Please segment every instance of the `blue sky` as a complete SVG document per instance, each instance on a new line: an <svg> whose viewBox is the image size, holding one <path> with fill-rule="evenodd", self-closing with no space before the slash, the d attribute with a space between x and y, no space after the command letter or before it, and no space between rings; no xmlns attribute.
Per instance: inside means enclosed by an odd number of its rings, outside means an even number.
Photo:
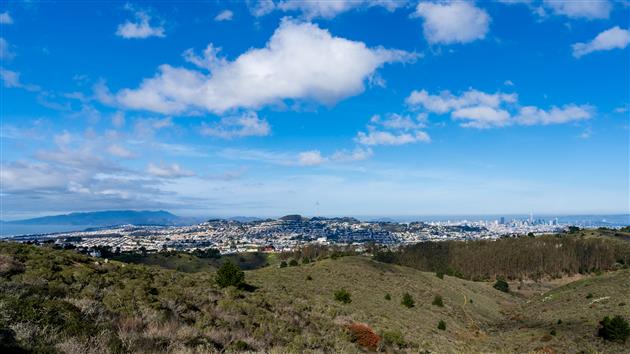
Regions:
<svg viewBox="0 0 630 354"><path fill-rule="evenodd" d="M627 2L580 1L321 1L301 2L288 0L255 2L4 2L0 4L1 114L1 220L74 211L113 209L166 209L181 215L216 216L275 216L291 213L310 215L434 215L542 213L547 214L629 213L629 14Z"/></svg>

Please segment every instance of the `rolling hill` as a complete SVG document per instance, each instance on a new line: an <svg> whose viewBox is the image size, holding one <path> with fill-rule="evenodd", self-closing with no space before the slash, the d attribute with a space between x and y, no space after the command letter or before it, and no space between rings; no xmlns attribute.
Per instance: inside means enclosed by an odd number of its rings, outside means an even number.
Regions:
<svg viewBox="0 0 630 354"><path fill-rule="evenodd" d="M475 282L448 276L441 279L434 274L403 266L381 263L362 256L323 259L293 267L279 268L276 259L270 259L272 265L244 272L248 287L241 289L230 287L222 289L215 284L215 272L205 270L189 273L147 265L138 265L92 258L68 251L4 242L0 244L0 339L6 348L40 351L51 349L70 353L133 352L144 353L163 352L184 353L258 351L277 353L294 352L362 352L366 349L351 328L364 326L379 339L377 349L390 352L473 353L487 352L498 353L573 353L578 352L619 353L630 352L628 344L605 342L596 336L598 323L604 316L621 315L630 318L630 306L625 304L630 297L630 270L626 269L583 277L579 280L562 285L555 284L528 295L519 289L528 284L510 283L515 292L508 294L494 289L491 282ZM350 295L350 303L336 302L334 293L344 288ZM413 307L402 306L401 301L406 292L416 301ZM442 306L435 299L440 295ZM445 329L438 329L441 320Z"/></svg>

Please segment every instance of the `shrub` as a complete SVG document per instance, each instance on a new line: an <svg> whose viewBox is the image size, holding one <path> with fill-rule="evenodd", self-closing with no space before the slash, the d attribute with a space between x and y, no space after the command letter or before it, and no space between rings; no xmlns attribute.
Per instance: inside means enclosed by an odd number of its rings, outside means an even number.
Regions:
<svg viewBox="0 0 630 354"><path fill-rule="evenodd" d="M436 277L438 277L440 279L444 279L444 273L440 271L436 272Z"/></svg>
<svg viewBox="0 0 630 354"><path fill-rule="evenodd" d="M0 254L0 276L9 277L13 275L21 273L25 271L25 268L24 264L16 260L12 257L8 255Z"/></svg>
<svg viewBox="0 0 630 354"><path fill-rule="evenodd" d="M309 275L307 275L306 280L311 281L313 278Z"/></svg>
<svg viewBox="0 0 630 354"><path fill-rule="evenodd" d="M558 319L557 324L560 325L564 322L560 319Z"/></svg>
<svg viewBox="0 0 630 354"><path fill-rule="evenodd" d="M493 286L496 289L503 292L508 293L509 291L509 284L503 279L499 278L499 280L498 278Z"/></svg>
<svg viewBox="0 0 630 354"><path fill-rule="evenodd" d="M586 296L586 299L590 299L593 298L594 295L592 293L588 293Z"/></svg>
<svg viewBox="0 0 630 354"><path fill-rule="evenodd" d="M401 332L392 330L393 331L384 331L382 334L382 339L384 344L387 345L394 345L400 347L405 347L407 344Z"/></svg>
<svg viewBox="0 0 630 354"><path fill-rule="evenodd" d="M239 267L228 260L221 266L217 272L216 281L219 286L223 288L229 286L239 286L243 284L244 280L244 273Z"/></svg>
<svg viewBox="0 0 630 354"><path fill-rule="evenodd" d="M298 266L298 264L297 260L293 259L289 262L289 266L295 267L293 266Z"/></svg>
<svg viewBox="0 0 630 354"><path fill-rule="evenodd" d="M555 336L557 334L555 329L553 329L550 331L550 335Z"/></svg>
<svg viewBox="0 0 630 354"><path fill-rule="evenodd" d="M281 261L279 268L280 266L280 268L284 268L287 267L287 262L285 261Z"/></svg>
<svg viewBox="0 0 630 354"><path fill-rule="evenodd" d="M302 260L302 264L306 264L310 263L310 259L307 257L303 257Z"/></svg>
<svg viewBox="0 0 630 354"><path fill-rule="evenodd" d="M600 327L598 332L598 336L609 341L624 342L624 344L630 335L630 327L627 321L622 317L618 315L611 319L607 315L600 323Z"/></svg>
<svg viewBox="0 0 630 354"><path fill-rule="evenodd" d="M345 304L351 303L351 296L349 292L344 289L340 289L334 293L334 296L335 300Z"/></svg>
<svg viewBox="0 0 630 354"><path fill-rule="evenodd" d="M445 274L450 276L459 278L463 278L463 274L461 272L454 268L450 266L449 265L446 269L446 270Z"/></svg>
<svg viewBox="0 0 630 354"><path fill-rule="evenodd" d="M401 303L403 305L407 307L408 308L414 307L415 303L414 299L413 298L409 293L405 293L403 296Z"/></svg>
<svg viewBox="0 0 630 354"><path fill-rule="evenodd" d="M446 330L446 323L442 320L440 320L437 327L440 330Z"/></svg>
<svg viewBox="0 0 630 354"><path fill-rule="evenodd" d="M433 301L432 300L432 305L438 306L440 307L444 307L443 300L441 296L442 295L435 295Z"/></svg>
<svg viewBox="0 0 630 354"><path fill-rule="evenodd" d="M384 299L389 301L390 299L391 301L391 295L388 293L386 293L384 297Z"/></svg>
<svg viewBox="0 0 630 354"><path fill-rule="evenodd" d="M238 351L247 351L252 349L248 343L244 341L240 340L236 340L235 342L231 343L230 347L231 347Z"/></svg>
<svg viewBox="0 0 630 354"><path fill-rule="evenodd" d="M381 339L370 327L364 324L358 323L353 323L348 326L352 341L356 343L357 345L374 350L376 349Z"/></svg>

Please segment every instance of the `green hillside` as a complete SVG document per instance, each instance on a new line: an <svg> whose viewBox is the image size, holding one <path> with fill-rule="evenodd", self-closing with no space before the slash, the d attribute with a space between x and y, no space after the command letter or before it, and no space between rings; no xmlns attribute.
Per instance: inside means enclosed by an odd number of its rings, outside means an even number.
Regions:
<svg viewBox="0 0 630 354"><path fill-rule="evenodd" d="M221 289L215 285L215 271L183 272L150 265L138 265L92 258L68 251L10 243L0 243L0 334L1 352L21 351L83 353L153 353L157 352L188 353L252 351L283 353L288 352L360 352L368 350L391 352L472 353L585 352L621 353L630 352L629 344L604 342L597 335L598 322L605 316L621 315L630 318L630 278L630 270L621 270L583 279L528 298L518 294L504 293L494 289L491 282L475 282L447 276L441 279L434 274L402 266L382 263L360 256L325 259L293 267L280 268L275 265L245 272L246 287ZM349 293L349 304L336 300L335 293L343 288ZM410 295L414 303L410 308L401 304L405 293ZM367 328L367 336L356 329ZM518 283L509 283L515 291Z"/></svg>

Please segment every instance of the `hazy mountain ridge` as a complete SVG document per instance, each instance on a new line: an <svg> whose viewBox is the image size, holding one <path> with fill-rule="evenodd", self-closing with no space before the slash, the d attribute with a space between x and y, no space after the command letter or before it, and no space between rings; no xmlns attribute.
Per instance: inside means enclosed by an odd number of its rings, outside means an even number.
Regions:
<svg viewBox="0 0 630 354"><path fill-rule="evenodd" d="M130 210L112 210L108 211L86 212L79 212L67 214L49 216L4 222L8 224L35 225L81 225L104 226L128 224L141 225L181 225L190 223L194 223L198 219L180 217L169 212L161 210L157 211L150 211L146 210L142 211Z"/></svg>

